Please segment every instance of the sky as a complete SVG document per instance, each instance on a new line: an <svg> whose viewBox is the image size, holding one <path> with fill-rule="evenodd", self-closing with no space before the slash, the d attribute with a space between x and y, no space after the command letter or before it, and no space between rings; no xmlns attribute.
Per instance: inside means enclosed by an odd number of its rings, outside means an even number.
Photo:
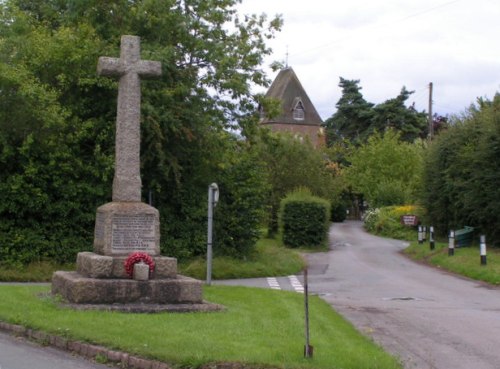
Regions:
<svg viewBox="0 0 500 369"><path fill-rule="evenodd" d="M250 0L245 0L237 7L240 14L266 13L270 18L280 13L284 21L282 31L268 43L273 49L273 54L265 60L265 65L269 66L273 60L285 62L294 70L321 117L325 120L335 113L335 106L341 96L339 77L352 80L360 80L361 92L367 101L377 104L397 96L403 86L414 92L407 101L421 111L428 111L429 101L429 83L433 82L433 112L443 115L461 114L479 97L492 98L500 88L500 0L494 0ZM274 79L277 74L266 67L269 78Z"/></svg>

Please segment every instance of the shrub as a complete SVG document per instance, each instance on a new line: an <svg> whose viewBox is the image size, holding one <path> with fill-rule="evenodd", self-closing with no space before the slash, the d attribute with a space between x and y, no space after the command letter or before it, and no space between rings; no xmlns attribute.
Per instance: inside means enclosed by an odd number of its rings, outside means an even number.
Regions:
<svg viewBox="0 0 500 369"><path fill-rule="evenodd" d="M281 204L280 212L283 231L283 242L285 246L294 247L313 247L322 245L326 239L328 231L330 214L330 205L328 201L311 195L309 190L302 188L291 193L285 197Z"/></svg>
<svg viewBox="0 0 500 369"><path fill-rule="evenodd" d="M424 147L423 142L410 143L401 141L399 133L393 130L387 130L384 134L376 133L369 138L367 142L351 153L346 159L352 164L344 170L346 180L354 192L362 194L371 207L376 207L415 202L417 192L420 187Z"/></svg>
<svg viewBox="0 0 500 369"><path fill-rule="evenodd" d="M500 96L498 93L492 101L478 100L478 106L472 106L461 118L455 118L454 124L438 136L432 143L426 156L424 175L425 184L422 199L424 206L428 209L430 218L441 234L446 234L447 230L468 225L476 228L494 243L500 244L500 214L498 210L500 206L500 150Z"/></svg>
<svg viewBox="0 0 500 369"><path fill-rule="evenodd" d="M398 239L410 240L415 238L415 234L416 228L402 225L400 221L400 216L410 214L417 215L421 220L425 213L424 208L413 205L407 205L405 206L392 206L379 208L370 210L365 214L364 221L364 225L367 230L372 233L383 236Z"/></svg>

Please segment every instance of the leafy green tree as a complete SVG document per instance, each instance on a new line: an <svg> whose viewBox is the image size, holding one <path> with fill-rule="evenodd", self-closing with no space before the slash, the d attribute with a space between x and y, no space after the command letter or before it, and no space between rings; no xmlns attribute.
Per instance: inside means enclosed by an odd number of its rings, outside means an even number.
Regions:
<svg viewBox="0 0 500 369"><path fill-rule="evenodd" d="M400 133L393 130L388 130L384 134L374 133L370 138L347 158L351 165L344 169L344 175L347 182L355 192L363 194L371 207L406 204L415 202L417 196L417 192L420 187L420 179L423 157L423 143L408 143L400 140Z"/></svg>
<svg viewBox="0 0 500 369"><path fill-rule="evenodd" d="M75 254L76 250L90 248L93 231L93 219L96 206L109 196L109 188L102 184L109 181L112 165L108 138L111 131L105 121L106 116L81 120L78 116L88 100L84 94L78 99L79 92L97 82L94 70L91 74L80 71L77 66L96 61L91 51L100 47L88 26L73 30L64 27L51 32L14 7L5 6L2 10L0 58L0 130L1 171L0 192L0 259L6 262L28 262L38 258L50 257L64 260ZM75 47L74 39L81 39L81 49Z"/></svg>
<svg viewBox="0 0 500 369"><path fill-rule="evenodd" d="M377 131L380 132L390 128L400 132L402 141L412 142L419 138L425 138L428 130L427 123L427 115L423 112L418 112L413 106L407 107L405 104L410 96L414 92L408 91L404 86L399 95L395 98L387 100L383 103L379 104L374 107L374 114L372 123L370 129L373 132Z"/></svg>
<svg viewBox="0 0 500 369"><path fill-rule="evenodd" d="M342 95L336 105L337 111L330 118L325 121L326 129L327 145L330 146L335 142L339 140L348 140L358 144L365 141L367 137L373 116L373 104L366 101L363 96L359 84L360 80L348 80L340 77L339 87L342 87Z"/></svg>
<svg viewBox="0 0 500 369"><path fill-rule="evenodd" d="M96 76L96 64L99 56L118 56L120 36L125 33L141 36L142 58L162 61L163 75L159 80L145 82L142 101L142 166L144 198L152 197L162 216L162 247L168 254L191 255L199 252L205 227L200 214L206 214L206 189L209 183L222 176L231 177L219 167L233 148L224 130L240 128L246 135L253 132L258 119L252 117L256 104L250 90L250 84L264 85L268 82L261 67L263 57L272 51L264 44L281 27L281 20L252 15L239 19L235 10L236 0L113 0L107 1L9 0L2 3L0 19L0 100L3 107L0 120L1 136L2 193L0 213L3 250L28 250L36 238L41 251L28 252L32 257L60 255L54 247L74 252L91 247L95 207L110 200L116 107L117 81ZM65 254L62 259L72 259L71 255ZM63 236L71 234L71 241ZM29 254L21 261L29 261Z"/></svg>
<svg viewBox="0 0 500 369"><path fill-rule="evenodd" d="M332 146L339 142L347 140L356 146L366 142L369 137L376 132L383 132L388 129L392 129L401 133L401 139L408 142L413 142L416 138L425 138L428 131L426 113L416 111L413 106L408 107L405 105L412 92L403 87L399 95L395 98L389 99L382 103L377 105L367 102L362 95L358 80L346 80L341 77L339 85L342 89L342 95L336 105L337 111L326 121L327 141L328 146Z"/></svg>
<svg viewBox="0 0 500 369"><path fill-rule="evenodd" d="M278 230L278 214L281 200L290 192L300 187L306 187L316 196L329 200L338 194L335 187L335 176L336 172L329 167L329 162L323 152L315 149L309 141L301 141L288 134L280 134L264 131L258 144L259 155L265 163L267 176L270 184L268 226L269 234L274 235Z"/></svg>
<svg viewBox="0 0 500 369"><path fill-rule="evenodd" d="M460 228L465 225L474 226L481 232L487 235L491 243L499 244L500 236L499 226L500 216L497 210L500 205L500 189L498 185L500 177L500 96L498 93L492 101L479 98L477 104L470 107L466 113L459 117L444 131L439 134L430 146L425 162L424 178L425 184L423 195L423 200L431 220L442 233L446 233L450 229Z"/></svg>

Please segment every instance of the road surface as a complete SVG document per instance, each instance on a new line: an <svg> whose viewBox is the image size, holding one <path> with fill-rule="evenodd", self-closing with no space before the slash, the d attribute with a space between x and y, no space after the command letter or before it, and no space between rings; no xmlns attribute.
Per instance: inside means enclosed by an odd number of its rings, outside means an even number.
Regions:
<svg viewBox="0 0 500 369"><path fill-rule="evenodd" d="M310 289L320 295L361 331L372 337L389 351L399 356L407 369L500 369L500 289L448 274L439 270L414 263L399 253L406 246L403 242L376 237L368 234L363 230L361 222L345 222L333 226L330 233L331 252L309 255L310 269Z"/></svg>
<svg viewBox="0 0 500 369"><path fill-rule="evenodd" d="M25 340L21 338L17 338L0 332L0 369L109 369L109 367L104 365L94 363L80 357L74 356L66 352L48 347L43 347L31 342Z"/></svg>
<svg viewBox="0 0 500 369"><path fill-rule="evenodd" d="M308 254L309 270L309 290L321 296L337 311L350 321L362 332L371 337L388 351L401 358L406 369L500 369L500 289L449 274L411 261L399 253L407 246L404 242L372 236L364 231L361 222L352 221L334 225L330 231L331 252ZM260 287L276 286L267 279L252 279L244 281L232 281L216 282L223 284L243 284ZM280 277L275 279L282 289L293 290L289 277Z"/></svg>

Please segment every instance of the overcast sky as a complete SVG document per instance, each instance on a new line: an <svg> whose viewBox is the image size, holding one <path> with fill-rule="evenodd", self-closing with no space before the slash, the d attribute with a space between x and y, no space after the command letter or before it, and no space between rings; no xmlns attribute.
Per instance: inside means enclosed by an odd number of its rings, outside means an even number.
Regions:
<svg viewBox="0 0 500 369"><path fill-rule="evenodd" d="M428 111L429 83L433 81L433 111L442 115L461 113L480 96L490 98L500 89L500 0L306 0L244 0L238 7L242 14L265 13L271 16L282 14L284 25L282 31L269 43L275 52L266 62L267 66L274 60L285 61L288 46L288 63L294 70L322 118L327 120L335 111L335 106L341 95L341 90L338 86L339 78L359 79L365 99L376 104L397 96L403 86L415 91L408 103L415 103L417 109ZM273 80L277 73L269 71L269 77Z"/></svg>

